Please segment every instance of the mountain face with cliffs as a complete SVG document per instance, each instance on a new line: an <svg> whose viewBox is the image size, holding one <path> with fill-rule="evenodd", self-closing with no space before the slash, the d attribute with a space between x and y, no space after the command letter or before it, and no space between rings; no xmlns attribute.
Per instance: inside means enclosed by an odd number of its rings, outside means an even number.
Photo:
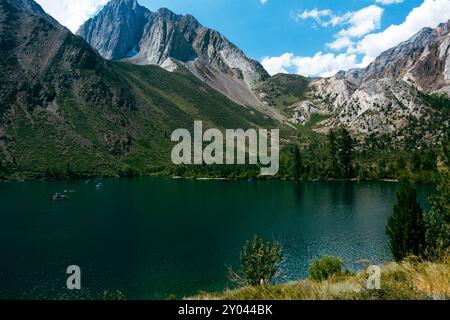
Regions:
<svg viewBox="0 0 450 320"><path fill-rule="evenodd" d="M398 134L411 124L411 117L419 120L434 119L435 111L430 109L420 93L448 92L450 87L449 23L440 25L436 29L426 28L407 41L383 53L365 69L355 69L340 73L330 78L308 79L296 76L278 75L271 78L259 63L247 58L244 53L216 31L204 27L191 15L178 15L165 8L153 12L139 5L136 0L112 0L93 18L87 21L77 32L104 57L113 60L123 60L138 65L157 65L169 71L188 70L202 81L240 105L250 106L282 122L290 120L291 125L305 124L316 112L330 118L319 124L317 131L325 132L334 127L347 127L357 136ZM438 129L430 135L435 138L443 134Z"/></svg>
<svg viewBox="0 0 450 320"><path fill-rule="evenodd" d="M413 134L418 144L432 144L440 141L448 127L450 122L443 112L433 107L427 97L431 94L441 94L448 95L450 91L450 21L439 25L436 29L424 28L410 39L384 52L366 68L341 72L329 78L312 79L301 100L286 108L292 123L303 124L309 121L313 113L320 114L330 117L316 126L316 131L325 133L332 128L346 127L362 140L370 136L386 137L402 146L407 136Z"/></svg>
<svg viewBox="0 0 450 320"><path fill-rule="evenodd" d="M272 127L276 125L271 119L255 110L244 108L208 86L185 69L173 74L156 66L142 66L105 60L82 38L73 34L48 15L33 0L0 0L0 179L29 178L75 178L105 176L123 176L148 173L170 164L171 134L177 128L191 128L195 120L202 120L207 127L226 128Z"/></svg>
<svg viewBox="0 0 450 320"><path fill-rule="evenodd" d="M349 81L356 84L361 84L369 80L387 78L395 78L400 79L422 91L429 92L446 92L450 93L450 20L446 23L442 23L435 29L429 28L425 28L420 31L410 39L384 52L379 56L366 69L355 69L339 73L338 77Z"/></svg>
<svg viewBox="0 0 450 320"><path fill-rule="evenodd" d="M93 18L87 21L76 33L81 36L106 59L119 60L125 60L138 65L158 65L169 71L185 68L212 87L224 94L234 101L245 106L264 107L256 97L253 91L258 84L267 79L269 75L259 63L246 57L244 53L217 31L204 27L191 15L178 15L167 9L163 9L153 12L139 5L136 0L112 0Z"/></svg>
<svg viewBox="0 0 450 320"><path fill-rule="evenodd" d="M93 148L94 144L86 139L64 115L63 97L74 99L81 105L95 105L98 111L97 116L99 123L106 122L119 122L128 112L136 107L136 102L126 82L96 53L81 39L59 24L43 11L41 7L31 0L1 0L0 6L0 165L11 168L17 165L23 160L33 163L32 159L21 158L21 153L26 149L44 150L44 146L48 143L51 148L56 147L65 140L70 140L72 146L81 146L87 150ZM113 144L127 136L123 129L105 130L102 134L108 141L104 147L114 148Z"/></svg>

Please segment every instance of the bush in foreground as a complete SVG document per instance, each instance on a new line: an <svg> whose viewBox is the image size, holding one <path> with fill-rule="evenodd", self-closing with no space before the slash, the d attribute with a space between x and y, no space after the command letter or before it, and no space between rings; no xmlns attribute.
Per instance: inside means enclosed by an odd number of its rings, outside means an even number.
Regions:
<svg viewBox="0 0 450 320"><path fill-rule="evenodd" d="M321 259L314 259L308 268L309 278L312 280L320 281L327 280L334 275L338 275L343 274L344 269L344 265L341 259L337 257L326 256Z"/></svg>
<svg viewBox="0 0 450 320"><path fill-rule="evenodd" d="M122 291L118 290L114 291L105 291L104 294L103 299L109 301L116 301L127 300L126 296L125 295Z"/></svg>
<svg viewBox="0 0 450 320"><path fill-rule="evenodd" d="M246 286L254 286L272 283L280 274L279 269L283 257L282 250L278 242L274 241L272 243L264 241L256 235L253 240L247 242L244 246L240 256L241 267L241 271L237 273L230 269L230 279L234 282Z"/></svg>

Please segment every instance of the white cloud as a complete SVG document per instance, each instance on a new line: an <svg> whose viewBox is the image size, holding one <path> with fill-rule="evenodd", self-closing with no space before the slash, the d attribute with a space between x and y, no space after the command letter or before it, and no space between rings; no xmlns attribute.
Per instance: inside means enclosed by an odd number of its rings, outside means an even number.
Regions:
<svg viewBox="0 0 450 320"><path fill-rule="evenodd" d="M338 34L341 37L360 37L372 31L380 28L381 20L382 15L384 10L376 5L372 5L359 10L359 11L347 13L343 18L343 23L349 24L348 28L340 31Z"/></svg>
<svg viewBox="0 0 450 320"><path fill-rule="evenodd" d="M271 76L272 75L279 73L290 73L288 69L289 69L293 66L292 61L294 57L295 56L291 53L286 53L278 57L267 57L263 58L262 63L262 64Z"/></svg>
<svg viewBox="0 0 450 320"><path fill-rule="evenodd" d="M269 1L267 0L260 0L260 2L263 6L264 5Z"/></svg>
<svg viewBox="0 0 450 320"><path fill-rule="evenodd" d="M358 39L376 29L380 27L381 18L383 13L383 9L375 5L371 5L360 10L350 12L340 15L336 15L330 10L320 10L316 9L303 11L296 14L294 18L298 20L312 19L318 24L324 27L335 27L339 25L342 26L342 30L335 34L335 41L327 44L328 48L339 51L347 47L347 52L340 54L318 52L313 57L296 56L292 53L286 53L278 57L266 57L262 60L262 64L270 74L283 73L291 72L307 76L330 76L341 70L346 70L353 67L360 66L365 66L357 62L358 57L354 48L355 43L353 39ZM366 59L363 63L367 63Z"/></svg>
<svg viewBox="0 0 450 320"><path fill-rule="evenodd" d="M314 9L310 10L306 10L293 15L295 20L305 20L310 18L320 25L324 27L326 27L332 23L334 16L332 11L330 10L323 10Z"/></svg>
<svg viewBox="0 0 450 320"><path fill-rule="evenodd" d="M380 28L381 20L384 11L385 10L375 5L371 5L356 11L352 11L339 15L334 14L331 10L326 9L322 10L315 9L311 10L307 10L298 13L293 17L297 20L313 19L315 22L323 27L335 27L339 25L343 28L334 36L336 40L326 45L333 50L340 50L352 46L353 42L352 38L359 38L375 30Z"/></svg>
<svg viewBox="0 0 450 320"><path fill-rule="evenodd" d="M330 43L328 43L325 45L331 49L338 51L344 48L348 48L353 46L354 42L348 37L346 36L342 36L344 37L339 37L334 41Z"/></svg>
<svg viewBox="0 0 450 320"><path fill-rule="evenodd" d="M325 77L330 76L341 70L348 69L358 65L356 61L358 57L354 54L342 54L336 55L332 53L323 54L321 51L310 57L306 57L296 56L291 53L286 53L278 57L266 57L262 60L262 64L271 75L279 73L286 73L290 72L307 76L320 76Z"/></svg>
<svg viewBox="0 0 450 320"><path fill-rule="evenodd" d="M323 54L319 52L312 57L296 57L294 60L294 64L296 69L296 73L308 76L318 75L322 77L327 77L333 75L339 71L344 69L348 69L355 66L357 57L353 54L342 54L336 55L331 53Z"/></svg>
<svg viewBox="0 0 450 320"><path fill-rule="evenodd" d="M108 2L108 0L35 0L41 5L45 11L73 32L76 32L80 26L100 8Z"/></svg>
<svg viewBox="0 0 450 320"><path fill-rule="evenodd" d="M376 3L379 3L384 5L397 4L404 2L404 0L375 0Z"/></svg>
<svg viewBox="0 0 450 320"><path fill-rule="evenodd" d="M341 31L343 36L350 36L355 37L364 35L374 30L380 26L381 17L383 13L383 9L375 5L371 5L360 10L356 11L347 12L341 15L337 15L328 9L321 10L315 9L299 12L293 15L294 19L301 20L313 19L315 22L323 27L327 27L331 26L334 27L340 25L349 27Z"/></svg>
<svg viewBox="0 0 450 320"><path fill-rule="evenodd" d="M426 27L430 27L434 28L440 23L448 21L450 18L450 0L425 0L420 6L413 9L406 18L404 22L398 25L392 25L382 32L367 35L357 44L356 49L359 53L363 54L369 58L373 59L386 50L397 45L402 42L407 40L423 28Z"/></svg>
<svg viewBox="0 0 450 320"><path fill-rule="evenodd" d="M350 25L336 34L334 41L325 45L331 50L341 50L347 48L347 52L340 54L319 52L310 57L296 56L292 53L284 54L279 57L266 57L261 61L271 75L280 72L291 72L307 76L329 76L334 74L338 71L365 67L384 51L397 45L409 39L424 27L430 27L435 28L439 23L447 22L450 18L450 0L424 0L422 4L410 12L403 23L391 26L381 32L367 34L367 30L378 27L379 18L371 20L369 24L364 21L364 16L370 20L368 13L359 11L353 13L349 19L349 13L336 17L330 10L316 10L306 11L296 16L297 19L305 19L312 18L323 26L336 26L346 23ZM397 0L379 0L386 4L392 4ZM361 15L355 17L357 12Z"/></svg>

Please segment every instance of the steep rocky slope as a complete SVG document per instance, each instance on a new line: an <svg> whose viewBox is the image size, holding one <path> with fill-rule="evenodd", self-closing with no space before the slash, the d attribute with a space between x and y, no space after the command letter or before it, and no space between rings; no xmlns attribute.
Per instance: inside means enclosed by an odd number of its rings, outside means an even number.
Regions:
<svg viewBox="0 0 450 320"><path fill-rule="evenodd" d="M368 137L376 137L391 141L401 148L406 140L415 137L417 146L422 144L431 145L440 141L449 125L447 113L437 110L426 98L426 93L420 91L415 87L400 79L390 77L365 81L358 85L338 76L312 81L306 94L306 98L288 107L287 110L290 114L290 120L294 123L304 125L310 120L313 114L325 115L329 117L316 125L315 132L327 133L332 128L344 127L348 129L360 140L364 140Z"/></svg>
<svg viewBox="0 0 450 320"><path fill-rule="evenodd" d="M60 25L31 0L0 0L0 177L29 177L123 175L139 172L145 173L170 163L170 133L177 128L191 128L195 120L203 120L207 126L222 128L269 126L275 125L270 119L254 110L250 110L234 103L186 71L170 73L158 67L133 65L128 63L109 62L103 59L82 39Z"/></svg>
<svg viewBox="0 0 450 320"><path fill-rule="evenodd" d="M340 127L348 128L362 139L372 135L387 137L401 143L414 130L419 133L418 142L438 143L449 124L448 114L433 107L425 95L436 93L443 94L450 92L450 22L439 25L436 29L426 28L422 30L409 40L383 53L365 69L353 69L328 78L313 79L304 93L304 98L286 108L292 122L298 124L306 124L313 114L330 115L329 119L320 123L316 130L325 133L331 128Z"/></svg>
<svg viewBox="0 0 450 320"><path fill-rule="evenodd" d="M351 94L345 90L341 91L341 95L347 95L348 99L343 99L340 103L336 103L334 111L335 115L331 119L324 123L324 127L330 127L343 126L357 130L358 133L366 136L370 134L394 134L409 125L409 118L414 118L419 119L424 123L429 123L437 112L426 105L419 92L402 80L391 78L385 78L366 81Z"/></svg>
<svg viewBox="0 0 450 320"><path fill-rule="evenodd" d="M37 4L30 0L13 1L9 0L2 0L0 6L0 84L0 149L2 166L17 165L21 140L24 132L36 145L30 143L30 147L43 149L47 142L51 148L64 143L65 138L74 144L89 149L95 147L69 123L62 113L61 106L57 102L61 96L73 96L81 104L96 106L99 123L117 122L126 118L125 114L136 107L136 102L125 81L118 77L104 61L80 38L73 35L45 13ZM102 132L106 147L112 148L116 142L122 140L126 135L120 126L114 130ZM42 135L43 142L38 137L45 129L49 129L49 136Z"/></svg>
<svg viewBox="0 0 450 320"><path fill-rule="evenodd" d="M450 92L450 20L446 23L440 24L436 29L424 28L410 39L402 43L395 47L384 52L372 63L366 69L355 69L345 72L338 73L338 77L346 79L351 82L356 84L360 84L373 79L392 78L396 78L401 79L420 90L428 92L441 91Z"/></svg>
<svg viewBox="0 0 450 320"><path fill-rule="evenodd" d="M134 1L116 1L108 4L94 18L90 19L82 26L78 32L90 45L98 51L100 55L107 59L111 59L115 60L128 57L142 37L145 24L152 14L149 10L140 6Z"/></svg>
<svg viewBox="0 0 450 320"><path fill-rule="evenodd" d="M138 4L136 0L112 0L93 18L87 21L77 33L82 37L105 58L116 60L126 59L131 62L140 65L156 64L172 72L184 66L200 79L238 103L247 106L257 107L269 113L274 113L269 109L264 107L254 94L253 89L262 81L270 77L259 63L246 57L244 53L217 31L204 27L191 15L178 15L167 9L161 9L156 12L152 12Z"/></svg>

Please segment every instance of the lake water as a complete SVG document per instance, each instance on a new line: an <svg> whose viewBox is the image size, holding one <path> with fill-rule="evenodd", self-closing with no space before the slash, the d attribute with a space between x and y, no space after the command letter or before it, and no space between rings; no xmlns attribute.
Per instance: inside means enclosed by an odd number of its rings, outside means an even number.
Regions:
<svg viewBox="0 0 450 320"><path fill-rule="evenodd" d="M230 285L227 278L227 266L237 266L242 245L256 234L269 240L275 239L282 243L285 255L283 266L284 280L304 278L307 274L307 266L313 258L328 254L342 257L348 267L354 270L362 268L361 260L368 259L375 263L390 260L385 232L386 221L392 210L398 185L386 182L308 182L300 183L281 181L189 181L158 178L103 180L103 190L96 190L94 181L16 183L0 184L0 299L101 299L105 291L121 290L128 299L163 299L171 295L179 297L194 295L200 291L219 291ZM70 265L79 265L82 270L82 290L75 292L66 289L66 268ZM67 189L75 190L67 201L53 203L49 198L55 192L62 192ZM417 190L420 201L425 207L427 197L433 190L432 186L420 185Z"/></svg>

